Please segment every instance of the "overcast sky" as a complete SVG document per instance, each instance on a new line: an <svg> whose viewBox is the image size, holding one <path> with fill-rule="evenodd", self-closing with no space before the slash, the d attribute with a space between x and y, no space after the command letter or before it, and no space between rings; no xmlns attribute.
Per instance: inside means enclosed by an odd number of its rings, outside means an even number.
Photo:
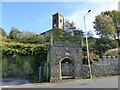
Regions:
<svg viewBox="0 0 120 90"><path fill-rule="evenodd" d="M2 5L2 26L7 33L9 33L11 29L11 27L15 27L19 29L21 31L28 31L37 33L41 33L48 30L52 28L52 15L56 13L57 12L61 13L64 16L65 20L67 19L74 22L76 27L84 31L84 19L83 19L85 14L86 14L89 9L91 9L91 11L86 17L86 21L87 31L92 30L90 31L94 31L93 26L94 25L93 22L95 20L95 16L99 15L101 12L110 10L118 10L118 1L120 0L97 0L97 2L94 0L82 0L78 2L78 0L75 0L75 2L71 2L70 0L63 0L63 2L55 2L48 0L44 0L44 2L39 2L36 0L33 2L32 0L28 2L14 2L14 0L12 0L10 1L12 2L6 2L9 1L11 0L7 0L6 1L3 0Z"/></svg>

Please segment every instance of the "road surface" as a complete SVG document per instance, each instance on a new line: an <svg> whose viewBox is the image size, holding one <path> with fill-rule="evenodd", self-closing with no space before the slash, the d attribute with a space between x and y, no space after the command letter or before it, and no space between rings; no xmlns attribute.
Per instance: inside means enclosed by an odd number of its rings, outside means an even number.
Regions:
<svg viewBox="0 0 120 90"><path fill-rule="evenodd" d="M52 83L35 83L33 84L34 83L26 84L19 85L5 86L1 86L3 89L3 87L6 88L118 88L118 76L113 76L111 77L105 77L97 78L87 79L71 80L67 82Z"/></svg>

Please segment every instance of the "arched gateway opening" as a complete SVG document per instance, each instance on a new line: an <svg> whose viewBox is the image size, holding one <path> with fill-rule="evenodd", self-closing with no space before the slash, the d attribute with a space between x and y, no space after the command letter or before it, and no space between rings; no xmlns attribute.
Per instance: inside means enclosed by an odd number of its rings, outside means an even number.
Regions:
<svg viewBox="0 0 120 90"><path fill-rule="evenodd" d="M68 58L66 58L62 60L61 63L61 75L62 79L67 79L74 78L74 62Z"/></svg>

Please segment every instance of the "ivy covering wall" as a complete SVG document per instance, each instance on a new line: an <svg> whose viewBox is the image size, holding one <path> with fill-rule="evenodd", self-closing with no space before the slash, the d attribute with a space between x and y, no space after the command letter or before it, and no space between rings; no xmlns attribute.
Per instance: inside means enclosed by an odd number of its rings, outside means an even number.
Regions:
<svg viewBox="0 0 120 90"><path fill-rule="evenodd" d="M28 44L16 42L3 42L2 45L2 51L3 55L41 55L46 54L47 46L49 44L45 43L47 44Z"/></svg>
<svg viewBox="0 0 120 90"><path fill-rule="evenodd" d="M29 76L33 78L35 80L37 80L38 76L37 78L38 72L38 67L39 67L41 63L46 62L47 58L48 43L42 44L31 44L16 42L2 42L2 48L0 48L0 49L2 52L2 76L5 77L29 77Z"/></svg>

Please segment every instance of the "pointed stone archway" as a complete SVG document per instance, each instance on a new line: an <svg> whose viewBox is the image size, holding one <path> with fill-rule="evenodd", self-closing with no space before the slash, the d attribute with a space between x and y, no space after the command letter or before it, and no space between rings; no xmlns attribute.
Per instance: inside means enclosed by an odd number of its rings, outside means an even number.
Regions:
<svg viewBox="0 0 120 90"><path fill-rule="evenodd" d="M75 74L74 70L75 68L74 64L74 60L73 60L69 57L65 57L61 59L60 62L60 79L67 79L74 78L74 72Z"/></svg>

